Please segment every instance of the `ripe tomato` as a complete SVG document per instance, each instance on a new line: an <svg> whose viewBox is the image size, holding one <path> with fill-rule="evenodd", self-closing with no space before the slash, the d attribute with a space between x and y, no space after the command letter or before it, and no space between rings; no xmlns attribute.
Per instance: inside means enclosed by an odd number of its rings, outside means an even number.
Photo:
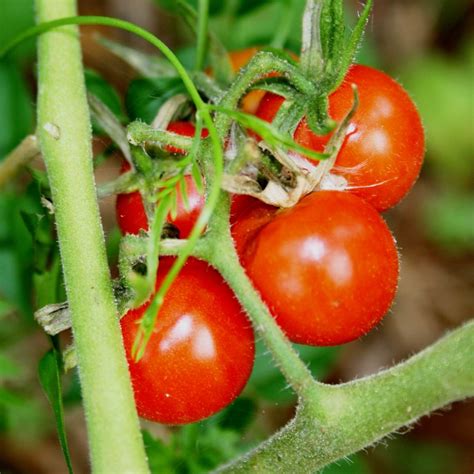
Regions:
<svg viewBox="0 0 474 474"><path fill-rule="evenodd" d="M138 234L141 229L148 230L148 221L141 196L139 192L134 192L126 194L118 194L116 202L116 213L118 225L124 234ZM168 221L175 225L180 233L180 238L187 238L189 235L204 205L204 196L199 193L191 176L185 176L185 183L188 199L188 207L185 206L179 186L177 186L178 203L177 204L177 214L175 220L168 216ZM188 122L173 122L168 126L168 130L181 135L186 136L193 137L195 132L195 128L193 124ZM170 146L168 152L180 154L184 151ZM122 167L122 172L127 171L130 167L127 162ZM201 137L206 137L208 133L204 128Z"/></svg>
<svg viewBox="0 0 474 474"><path fill-rule="evenodd" d="M232 229L233 235L243 266L280 326L293 342L312 345L336 345L351 341L365 334L379 322L389 309L396 291L398 276L398 256L394 240L387 226L375 209L363 200L349 193L334 191L321 191L310 194L292 208L280 211L255 201L250 210L239 215Z"/></svg>
<svg viewBox="0 0 474 474"><path fill-rule="evenodd" d="M131 359L131 350L137 330L137 324L148 305L128 312L121 320L122 332L139 416L149 420L169 424L181 424L194 422L210 416L226 406L236 398L244 387L252 371L255 353L253 329L232 292L216 271L202 261L190 258L168 291L157 318L154 330L142 359L136 363ZM157 281L159 286L175 259L170 257L160 259Z"/></svg>
<svg viewBox="0 0 474 474"><path fill-rule="evenodd" d="M406 92L398 83L384 73L366 66L354 65L349 70L342 84L329 98L329 115L337 121L341 121L351 108L353 101L352 83L357 86L360 100L359 106L351 122L347 137L339 154L333 171L346 179L348 190L370 202L377 210L382 211L395 205L408 193L419 175L424 155L424 132L420 117L415 106ZM297 143L316 151L322 151L331 136L317 136L309 128L304 117L294 133L294 138ZM268 93L261 102L256 115L271 123L284 99L280 96Z"/></svg>

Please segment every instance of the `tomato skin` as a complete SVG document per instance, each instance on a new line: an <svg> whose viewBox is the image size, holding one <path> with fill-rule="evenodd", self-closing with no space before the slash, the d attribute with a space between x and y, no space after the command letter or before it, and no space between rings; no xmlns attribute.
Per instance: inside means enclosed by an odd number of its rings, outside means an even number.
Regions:
<svg viewBox="0 0 474 474"><path fill-rule="evenodd" d="M351 122L348 134L336 161L334 172L344 177L348 183L348 190L369 202L380 212L397 204L409 191L418 177L423 161L425 148L423 127L416 107L406 92L397 82L381 71L363 65L353 65L349 70L342 84L329 98L329 115L339 123L349 111L353 103L352 83L357 86L359 95L359 106ZM317 136L310 129L304 117L294 132L294 138L297 143L316 151L323 151L331 135ZM278 95L268 93L261 102L256 115L271 123L284 99Z"/></svg>
<svg viewBox="0 0 474 474"><path fill-rule="evenodd" d="M292 208L280 211L274 210L273 214L263 207L256 205L253 210L236 222L232 230L243 266L280 326L293 342L317 346L335 345L349 342L365 334L379 322L389 309L396 292L398 277L398 256L393 237L385 223L375 209L363 200L349 193L337 191L320 191L307 196Z"/></svg>
<svg viewBox="0 0 474 474"><path fill-rule="evenodd" d="M176 121L170 123L167 128L168 131L187 137L193 138L195 134L196 129L193 123L184 121ZM171 153L180 154L185 154L184 150L171 146L167 146L165 149ZM208 135L208 129L202 129L201 134L201 138L206 138Z"/></svg>
<svg viewBox="0 0 474 474"><path fill-rule="evenodd" d="M182 196L181 190L177 184L177 212L175 220L168 216L168 221L176 226L180 234L180 238L187 238L191 232L198 217L205 203L205 198L198 190L191 176L186 175L184 179L188 197L188 207L185 206ZM126 194L118 194L116 202L116 212L117 222L123 234L139 234L140 230L148 231L148 221L140 193L137 191ZM195 126L189 122L171 122L167 129L172 132L185 136L193 137L195 132ZM182 154L184 151L174 147L168 146L167 150L172 153ZM129 171L130 167L129 163L124 162L121 172ZM203 129L201 135L204 138L208 135L208 131Z"/></svg>
<svg viewBox="0 0 474 474"><path fill-rule="evenodd" d="M130 193L117 195L116 204L116 215L118 226L123 234L131 234L138 235L141 230L148 231L148 222L141 195L138 191Z"/></svg>
<svg viewBox="0 0 474 474"><path fill-rule="evenodd" d="M154 330L142 359L136 363L131 359L131 350L139 322L147 305L128 312L121 320L122 332L139 416L157 422L168 424L182 424L195 422L210 416L226 406L236 398L244 387L252 371L255 352L254 335L250 323L230 289L215 270L202 261L190 258L170 288L157 318ZM160 284L174 261L172 257L161 258L156 285Z"/></svg>
<svg viewBox="0 0 474 474"><path fill-rule="evenodd" d="M239 195L237 194L232 196L230 216L231 232L238 255L242 255L246 246L248 241L251 241L256 235L261 227L268 223L274 216L277 209L253 197L246 195Z"/></svg>
<svg viewBox="0 0 474 474"><path fill-rule="evenodd" d="M148 231L148 221L140 193L137 191L127 194L121 194L117 196L116 205L116 215L118 224L123 234L131 234L138 235L141 230ZM176 218L173 220L169 214L167 221L175 225L179 232L180 238L187 238L191 232L195 223L197 220L205 202L204 196L200 194L191 176L187 175L184 179L188 195L188 208L184 204L181 191L177 186L178 199L177 202L177 211Z"/></svg>

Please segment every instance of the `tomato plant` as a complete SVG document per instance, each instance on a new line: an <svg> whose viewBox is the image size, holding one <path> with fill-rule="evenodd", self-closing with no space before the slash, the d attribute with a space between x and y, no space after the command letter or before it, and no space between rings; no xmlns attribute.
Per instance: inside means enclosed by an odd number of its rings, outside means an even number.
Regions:
<svg viewBox="0 0 474 474"><path fill-rule="evenodd" d="M424 153L424 131L417 109L405 90L394 80L380 71L363 65L354 65L349 70L342 84L329 97L329 115L337 121L341 121L349 111L353 103L352 83L357 87L360 103L350 124L346 139L338 155L333 172L345 178L347 182L347 189L371 203L375 208L382 211L395 205L406 195L416 181L422 165ZM310 130L304 117L294 131L294 138L297 143L316 151L323 151L331 135L319 136ZM282 97L268 92L260 104L257 114L260 118L271 122L284 101Z"/></svg>
<svg viewBox="0 0 474 474"><path fill-rule="evenodd" d="M169 290L158 315L155 326L144 357L136 363L131 356L131 350L138 327L138 323L147 305L128 312L120 321L139 415L144 418L162 423L173 424L191 423L210 416L232 402L243 389L252 370L254 358L254 339L252 327L232 292L217 272L204 262L190 258ZM157 281L159 286L175 259L166 256L160 260Z"/></svg>
<svg viewBox="0 0 474 474"><path fill-rule="evenodd" d="M250 210L241 212L239 218L233 227L233 235L244 266L250 278L265 300L278 323L292 341L303 344L322 345L334 345L349 342L365 334L379 322L389 309L396 292L398 276L398 256L393 237L384 221L372 207L361 199L348 193L333 191L320 191L309 195L292 208L284 211L277 211L266 205L255 204Z"/></svg>
<svg viewBox="0 0 474 474"><path fill-rule="evenodd" d="M345 384L327 385L303 358L304 348L294 348L290 342L321 346L343 344L368 333L388 312L396 291L399 261L395 241L379 212L397 203L413 184L421 165L424 147L423 130L415 107L402 88L385 74L364 66L351 66L373 3L367 0L354 29L347 30L342 1L307 0L302 25L301 54L298 63L288 60L283 50L251 48L229 56L237 73L232 79L218 56L228 53L208 27L209 1L198 1L198 11L184 2L165 2L180 12L196 37L195 60L181 59L153 34L123 20L100 16L76 17L75 1L36 0L39 24L18 39L38 35L38 120L35 135L27 138L0 165L0 183L10 181L13 173L29 164L45 198L41 200L55 221L61 258L49 258L49 241L31 216L25 219L33 236L38 267L29 273L39 301L55 301L37 311L35 317L51 337L73 327L73 344L62 352L62 338L54 338L49 356L41 362L42 381L54 411L62 449L68 458L62 401L61 370L78 364L94 472L149 472L136 414L158 423L183 424L206 419L233 401L247 383L255 358L254 330L298 401L293 420L266 442L222 468L218 472L316 472L335 460L370 445L433 410L473 394L472 359L473 324L468 324L413 358L379 374ZM121 28L143 38L161 51L163 57L154 57L107 40L104 44L148 79L159 98L145 113L173 121L166 131L137 120L126 125L98 96L86 95L77 28L78 24ZM92 163L91 117L130 163L131 173L95 187ZM100 217L97 199L136 188L139 192L117 196L117 219L123 232L137 234L123 237L118 244L118 268L110 269ZM249 91L264 87L268 90L257 114L271 125L241 112L255 109L257 101L250 102ZM282 14L281 33L270 43L284 48L290 26L289 3ZM172 120L194 116L211 138L190 143L196 129L192 123ZM162 230L166 219L180 230L180 240ZM343 190L327 190L332 173L340 176ZM62 273L68 302L57 301ZM219 71L218 80L203 69L208 60ZM206 187L202 197L186 172ZM127 96L130 112L140 81ZM33 158L41 155L47 166L36 170ZM326 161L310 166L304 154ZM263 138L258 144L248 132L249 128ZM352 85L357 86L361 104L354 100Z"/></svg>

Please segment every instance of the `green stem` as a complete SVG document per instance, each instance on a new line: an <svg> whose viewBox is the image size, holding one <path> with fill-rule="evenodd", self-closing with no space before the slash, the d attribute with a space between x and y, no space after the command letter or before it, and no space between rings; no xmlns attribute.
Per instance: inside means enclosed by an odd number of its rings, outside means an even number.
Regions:
<svg viewBox="0 0 474 474"><path fill-rule="evenodd" d="M161 147L166 146L171 146L175 148L183 150L187 152L191 149L193 140L188 137L171 132L155 129L144 122L136 121L129 124L127 128L127 135L130 143L134 145L146 146L148 145L159 144Z"/></svg>
<svg viewBox="0 0 474 474"><path fill-rule="evenodd" d="M196 64L195 68L198 72L203 69L205 62L207 50L208 32L209 10L209 0L199 0L198 21L197 43Z"/></svg>
<svg viewBox="0 0 474 474"><path fill-rule="evenodd" d="M300 58L300 63L302 71L309 77L320 77L324 68L324 58L321 40L320 20L323 7L323 0L307 0L303 18L302 35L302 48Z"/></svg>
<svg viewBox="0 0 474 474"><path fill-rule="evenodd" d="M298 67L279 57L269 52L261 51L256 54L242 70L231 85L223 98L218 105L227 109L237 109L240 100L243 96L253 84L266 77L273 72L280 74L286 78L296 89L304 94L311 95L315 93L315 84L307 80ZM220 113L216 119L216 126L220 136L227 137L233 119L226 114Z"/></svg>
<svg viewBox="0 0 474 474"><path fill-rule="evenodd" d="M28 165L31 160L40 153L38 146L36 135L29 135L0 163L0 189L4 187L6 184L14 178L21 168Z"/></svg>
<svg viewBox="0 0 474 474"><path fill-rule="evenodd" d="M91 129L77 27L69 26L42 35L38 41L39 92L38 97L38 137L47 168L53 199L66 289L70 308L89 438L92 465L94 472L123 472L146 473L148 469L117 318L94 183L91 144ZM76 14L75 0L35 0L39 22Z"/></svg>
<svg viewBox="0 0 474 474"><path fill-rule="evenodd" d="M241 265L231 236L228 222L229 210L229 199L223 193L212 219L209 224L209 229L206 237L207 243L207 253L202 253L202 257L218 270L235 294L252 321L258 336L262 338L271 353L274 360L297 395L304 401L319 383L314 380L310 372L291 345L287 338L276 323L265 304L247 276Z"/></svg>
<svg viewBox="0 0 474 474"><path fill-rule="evenodd" d="M474 396L474 351L474 322L471 322L449 334L432 346L403 363L376 375L338 386L323 386L318 388L316 408L311 402L301 407L293 421L269 440L241 458L222 468L217 472L234 474L247 473L288 472L303 474L316 471L335 461L373 444L385 436L405 426L412 424L422 416L452 402Z"/></svg>

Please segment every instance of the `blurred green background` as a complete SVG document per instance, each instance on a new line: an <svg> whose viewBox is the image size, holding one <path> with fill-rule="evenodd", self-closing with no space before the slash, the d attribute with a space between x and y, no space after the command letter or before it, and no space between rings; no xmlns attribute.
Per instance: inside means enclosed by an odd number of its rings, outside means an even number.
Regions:
<svg viewBox="0 0 474 474"><path fill-rule="evenodd" d="M316 376L329 382L339 382L372 373L416 352L474 315L474 29L474 5L468 0L377 0L357 61L381 68L400 80L418 105L426 128L427 156L419 183L399 207L385 214L401 248L402 266L399 293L393 310L378 330L361 340L336 349L298 348ZM0 192L0 473L67 473L56 435L53 415L42 392L37 373L38 362L51 344L33 320L32 311L45 304L64 300L52 219L40 203L40 196L49 197L44 171L39 167L24 173ZM203 473L268 436L292 417L295 399L260 345L254 373L243 395L227 410L204 422L178 429L144 423L144 434L153 473ZM323 471L328 474L466 474L474 472L474 402L465 402L420 421L414 428ZM256 45L278 44L298 53L303 0L211 0L211 27L230 51ZM123 32L91 27L81 29L88 87L124 120L135 114L141 97L145 107L156 107L167 90L157 89L153 78L143 83L129 66L98 43L96 33L148 53L154 53L147 45ZM0 159L4 158L27 134L34 132L35 94L35 43L29 41L0 63ZM81 14L103 14L127 19L153 31L168 44L177 49L183 62L193 61L192 37L174 13L174 0L78 0ZM73 372L64 377L66 424L75 473L89 472L87 448L77 375ZM34 15L32 0L2 0L0 7L0 46L33 23ZM109 143L103 136L95 141L99 182L117 172L118 159L109 153ZM113 199L101 203L112 266L115 259L118 233L114 222ZM347 21L352 25L360 1L347 1ZM60 342L65 346L71 337L65 333Z"/></svg>

